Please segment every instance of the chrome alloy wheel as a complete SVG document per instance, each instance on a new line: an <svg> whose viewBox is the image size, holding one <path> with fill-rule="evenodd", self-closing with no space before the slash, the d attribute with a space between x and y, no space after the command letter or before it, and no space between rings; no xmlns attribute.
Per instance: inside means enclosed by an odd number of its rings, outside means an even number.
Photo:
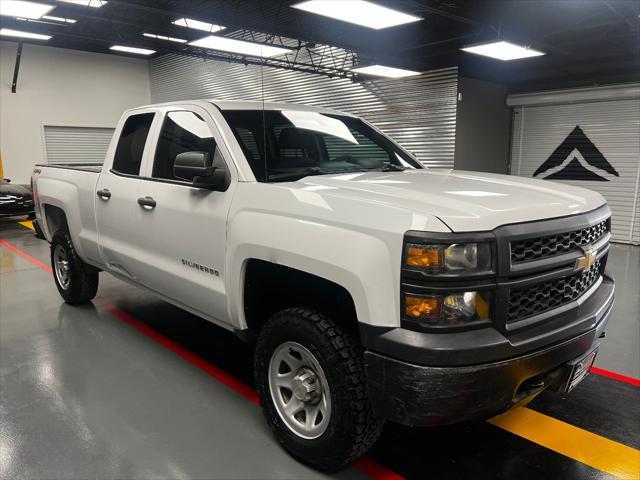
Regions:
<svg viewBox="0 0 640 480"><path fill-rule="evenodd" d="M298 436L305 439L314 439L320 437L327 429L331 413L331 402L329 386L324 373L319 363L311 352L303 346L295 342L287 341L277 347L272 355L269 366L269 386L272 400L280 417L290 430Z"/></svg>
<svg viewBox="0 0 640 480"><path fill-rule="evenodd" d="M62 245L58 244L55 248L54 253L54 266L55 274L59 284L63 290L67 290L69 288L70 280L70 265L68 260L67 255Z"/></svg>

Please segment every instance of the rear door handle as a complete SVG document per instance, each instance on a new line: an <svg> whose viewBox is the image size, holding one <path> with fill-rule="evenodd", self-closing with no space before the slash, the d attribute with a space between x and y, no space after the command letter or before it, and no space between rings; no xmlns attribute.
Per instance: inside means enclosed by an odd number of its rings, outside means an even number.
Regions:
<svg viewBox="0 0 640 480"><path fill-rule="evenodd" d="M101 189L96 192L97 194L101 199L106 201L106 200L110 199L111 195L111 192L107 189Z"/></svg>
<svg viewBox="0 0 640 480"><path fill-rule="evenodd" d="M138 204L144 208L147 209L151 209L155 208L156 204L156 202L152 197L146 196L147 197L142 197L137 200Z"/></svg>

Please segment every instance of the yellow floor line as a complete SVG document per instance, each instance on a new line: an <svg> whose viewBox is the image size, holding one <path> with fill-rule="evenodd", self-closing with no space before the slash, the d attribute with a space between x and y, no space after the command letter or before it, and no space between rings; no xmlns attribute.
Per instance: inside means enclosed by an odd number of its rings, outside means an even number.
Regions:
<svg viewBox="0 0 640 480"><path fill-rule="evenodd" d="M28 221L23 221L17 222L21 225L31 230L35 231L33 224L31 220L26 220Z"/></svg>
<svg viewBox="0 0 640 480"><path fill-rule="evenodd" d="M488 422L512 433L543 446L582 463L620 478L636 480L640 479L640 451L527 408L518 408L493 418Z"/></svg>

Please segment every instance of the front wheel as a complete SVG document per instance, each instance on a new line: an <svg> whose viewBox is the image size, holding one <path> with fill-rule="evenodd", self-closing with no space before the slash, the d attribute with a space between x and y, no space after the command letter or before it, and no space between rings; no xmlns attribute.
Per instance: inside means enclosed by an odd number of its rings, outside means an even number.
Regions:
<svg viewBox="0 0 640 480"><path fill-rule="evenodd" d="M294 456L307 464L324 471L335 471L368 450L382 431L383 421L373 415L368 397L361 349L350 336L328 317L307 308L291 308L278 313L269 320L260 333L256 347L255 362L256 385L264 413L279 442Z"/></svg>
<svg viewBox="0 0 640 480"><path fill-rule="evenodd" d="M97 292L99 279L99 274L97 270L84 262L79 257L73 245L72 241L68 232L64 231L59 231L54 234L51 244L51 265L56 286L60 294L67 304L80 304L88 302L94 298Z"/></svg>

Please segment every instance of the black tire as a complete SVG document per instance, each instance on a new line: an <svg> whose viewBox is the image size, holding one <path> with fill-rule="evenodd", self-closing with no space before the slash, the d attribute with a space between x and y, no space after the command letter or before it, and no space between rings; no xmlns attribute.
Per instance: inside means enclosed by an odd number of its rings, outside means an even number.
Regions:
<svg viewBox="0 0 640 480"><path fill-rule="evenodd" d="M99 282L99 274L98 270L82 261L78 255L73 245L72 241L68 232L62 230L55 233L52 239L51 246L51 265L55 284L60 294L66 303L75 305L90 302L96 295ZM54 258L57 246L64 251L68 264L68 284L65 286L61 284L59 277L56 271L56 262Z"/></svg>
<svg viewBox="0 0 640 480"><path fill-rule="evenodd" d="M299 307L288 309L276 314L266 323L257 340L254 370L257 389L264 415L276 437L288 452L301 461L317 469L329 472L336 471L367 451L379 437L384 421L373 414L367 391L362 349L347 332L325 315L313 310ZM269 367L272 355L284 342L295 342L306 348L318 361L329 385L331 404L331 415L325 431L318 438L306 439L296 434L283 421L277 410L269 388Z"/></svg>

